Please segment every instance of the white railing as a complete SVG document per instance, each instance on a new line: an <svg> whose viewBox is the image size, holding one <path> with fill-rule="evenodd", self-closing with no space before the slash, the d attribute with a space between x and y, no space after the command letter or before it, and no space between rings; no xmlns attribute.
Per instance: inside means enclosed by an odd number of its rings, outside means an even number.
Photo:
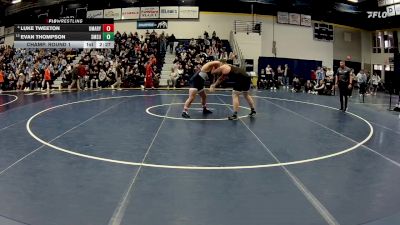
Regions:
<svg viewBox="0 0 400 225"><path fill-rule="evenodd" d="M234 32L236 33L238 32L250 34L248 33L257 33L261 35L261 27L262 23L259 21L247 21L235 20L234 23Z"/></svg>
<svg viewBox="0 0 400 225"><path fill-rule="evenodd" d="M232 51L235 53L239 62L239 66L244 68L245 64L244 62L245 60L238 44L235 37L235 33L236 32L232 31L230 33L230 43Z"/></svg>

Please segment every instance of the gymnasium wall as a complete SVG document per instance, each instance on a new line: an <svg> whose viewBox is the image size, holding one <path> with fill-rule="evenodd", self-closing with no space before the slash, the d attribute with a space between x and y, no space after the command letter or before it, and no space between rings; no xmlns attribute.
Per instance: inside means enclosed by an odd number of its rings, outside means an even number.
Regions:
<svg viewBox="0 0 400 225"><path fill-rule="evenodd" d="M366 69L370 71L372 70L371 64L372 42L372 36L371 32L365 31L361 31L361 56L362 62L361 60L362 66L362 68Z"/></svg>
<svg viewBox="0 0 400 225"><path fill-rule="evenodd" d="M346 60L347 56L352 56L350 61L357 62L362 62L361 39L361 31L357 29L346 28L335 26L334 29L334 34L333 53L334 59L339 60ZM371 47L370 51L373 49Z"/></svg>
<svg viewBox="0 0 400 225"><path fill-rule="evenodd" d="M332 67L333 59L333 43L331 42L317 41L313 39L313 29L310 27L304 27L291 25L279 24L275 23L275 17L269 16L258 16L257 20L262 21L263 25L262 26L263 33L262 34L262 56L266 56L269 57L274 56L282 58L304 59L311 60L321 60L324 66ZM272 54L273 42L274 40L276 43L276 55Z"/></svg>

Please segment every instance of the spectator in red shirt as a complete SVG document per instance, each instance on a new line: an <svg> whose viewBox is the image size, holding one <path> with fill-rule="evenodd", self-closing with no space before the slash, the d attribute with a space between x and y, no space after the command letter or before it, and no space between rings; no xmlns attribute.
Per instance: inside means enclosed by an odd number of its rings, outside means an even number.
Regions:
<svg viewBox="0 0 400 225"><path fill-rule="evenodd" d="M146 76L145 87L148 88L154 88L153 79L153 72L151 60L150 60L146 63L145 68L146 66Z"/></svg>
<svg viewBox="0 0 400 225"><path fill-rule="evenodd" d="M78 90L81 90L82 86L84 86L84 79L87 73L86 68L83 64L82 66L82 62L80 62L78 68L78 73L77 86Z"/></svg>
<svg viewBox="0 0 400 225"><path fill-rule="evenodd" d="M311 81L315 81L317 79L316 72L313 70L311 70Z"/></svg>
<svg viewBox="0 0 400 225"><path fill-rule="evenodd" d="M4 74L1 68L0 71L0 95L2 92L4 80Z"/></svg>
<svg viewBox="0 0 400 225"><path fill-rule="evenodd" d="M44 77L44 82L46 85L47 92L50 92L51 79L51 75L50 66L47 66L45 70Z"/></svg>

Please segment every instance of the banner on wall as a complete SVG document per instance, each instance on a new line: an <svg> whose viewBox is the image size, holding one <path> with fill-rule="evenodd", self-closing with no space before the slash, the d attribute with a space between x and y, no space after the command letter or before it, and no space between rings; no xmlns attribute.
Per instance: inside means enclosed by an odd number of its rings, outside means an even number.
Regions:
<svg viewBox="0 0 400 225"><path fill-rule="evenodd" d="M294 13L289 13L289 24L297 25L301 25L300 24L301 17L300 14Z"/></svg>
<svg viewBox="0 0 400 225"><path fill-rule="evenodd" d="M122 17L123 21L125 19L139 19L140 15L140 7L132 7L128 8L122 8Z"/></svg>
<svg viewBox="0 0 400 225"><path fill-rule="evenodd" d="M301 26L304 26L311 27L311 15L305 15L301 14Z"/></svg>
<svg viewBox="0 0 400 225"><path fill-rule="evenodd" d="M137 29L168 29L168 21L166 20L146 20L140 21L141 20L137 21Z"/></svg>
<svg viewBox="0 0 400 225"><path fill-rule="evenodd" d="M140 16L141 19L148 19L159 18L159 12L160 8L158 7L141 7Z"/></svg>
<svg viewBox="0 0 400 225"><path fill-rule="evenodd" d="M179 18L183 18L198 19L199 17L199 7L197 6L180 6L179 9Z"/></svg>
<svg viewBox="0 0 400 225"><path fill-rule="evenodd" d="M161 6L160 9L160 18L179 18L179 7L177 6Z"/></svg>
<svg viewBox="0 0 400 225"><path fill-rule="evenodd" d="M115 20L120 20L121 18L121 8L114 8L112 9L105 9L104 12L104 18L111 18Z"/></svg>
<svg viewBox="0 0 400 225"><path fill-rule="evenodd" d="M0 28L0 37L4 36L5 34L5 28L6 27L2 26Z"/></svg>
<svg viewBox="0 0 400 225"><path fill-rule="evenodd" d="M289 13L287 12L278 12L277 15L277 21L278 23L287 24L289 23Z"/></svg>
<svg viewBox="0 0 400 225"><path fill-rule="evenodd" d="M96 18L103 18L104 15L104 11L102 10L90 10L92 11L87 11L87 18L91 18L89 19Z"/></svg>
<svg viewBox="0 0 400 225"><path fill-rule="evenodd" d="M395 4L400 3L400 1L398 0L378 0L378 6L381 7Z"/></svg>
<svg viewBox="0 0 400 225"><path fill-rule="evenodd" d="M396 4L398 5L395 5L395 11L396 15L400 15L400 4Z"/></svg>

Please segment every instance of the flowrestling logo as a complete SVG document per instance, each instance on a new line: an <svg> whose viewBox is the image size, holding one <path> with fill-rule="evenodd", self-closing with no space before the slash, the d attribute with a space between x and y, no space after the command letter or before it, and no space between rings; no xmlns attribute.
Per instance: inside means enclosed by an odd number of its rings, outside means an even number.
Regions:
<svg viewBox="0 0 400 225"><path fill-rule="evenodd" d="M368 17L369 18L387 18L388 16L388 12L386 11L381 12L379 11L367 11Z"/></svg>

